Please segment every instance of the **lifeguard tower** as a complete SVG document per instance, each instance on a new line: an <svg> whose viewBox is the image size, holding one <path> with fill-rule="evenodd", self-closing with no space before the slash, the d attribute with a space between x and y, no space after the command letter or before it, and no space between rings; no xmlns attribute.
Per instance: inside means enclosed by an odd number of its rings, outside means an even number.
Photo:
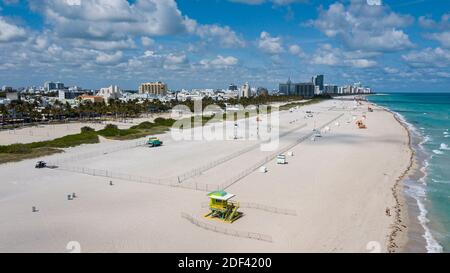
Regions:
<svg viewBox="0 0 450 273"><path fill-rule="evenodd" d="M236 220L242 216L242 213L238 212L239 207L239 203L229 200L236 196L226 192L222 190L218 191L215 191L208 194L208 196L210 199L209 207L210 211L209 213L205 215L206 218L217 219L225 222L232 223Z"/></svg>

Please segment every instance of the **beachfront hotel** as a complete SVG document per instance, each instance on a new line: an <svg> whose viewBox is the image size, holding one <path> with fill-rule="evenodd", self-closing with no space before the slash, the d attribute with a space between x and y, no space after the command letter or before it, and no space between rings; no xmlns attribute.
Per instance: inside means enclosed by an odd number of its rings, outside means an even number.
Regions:
<svg viewBox="0 0 450 273"><path fill-rule="evenodd" d="M146 83L142 83L139 87L139 93L142 94L149 94L154 95L163 96L167 94L168 88L167 84L162 82L150 82Z"/></svg>

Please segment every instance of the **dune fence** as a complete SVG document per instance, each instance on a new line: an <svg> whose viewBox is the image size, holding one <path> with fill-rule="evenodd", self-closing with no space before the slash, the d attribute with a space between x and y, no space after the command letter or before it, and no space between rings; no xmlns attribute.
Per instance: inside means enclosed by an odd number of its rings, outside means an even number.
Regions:
<svg viewBox="0 0 450 273"><path fill-rule="evenodd" d="M227 235L232 236L251 239L273 243L272 236L254 232L242 231L232 229L223 227L219 227L211 224L200 221L196 219L192 216L186 213L182 212L181 217L187 220L193 224L203 229Z"/></svg>
<svg viewBox="0 0 450 273"><path fill-rule="evenodd" d="M251 146L238 151L222 158L216 160L197 168L179 175L178 176L179 181L182 182L194 177L198 176L207 171L219 165L236 158L242 155L258 148L264 143L270 142L270 140L266 141L260 142ZM280 138L285 136L293 132L301 129L307 126L306 124L302 124L279 135Z"/></svg>
<svg viewBox="0 0 450 273"><path fill-rule="evenodd" d="M200 183L184 184L179 181L177 177L169 178L156 178L134 175L126 173L122 173L114 171L103 169L96 169L85 167L75 166L63 164L57 167L57 169L72 172L84 174L92 176L103 177L111 179L116 179L141 183L151 184L165 186L189 189L203 191L213 191L220 190L220 185L214 184Z"/></svg>
<svg viewBox="0 0 450 273"><path fill-rule="evenodd" d="M231 186L245 177L252 173L260 167L275 159L279 155L286 152L304 141L312 137L315 133L314 131L302 137L301 137L296 141L288 145L281 149L280 149L259 161L255 164L243 171L239 173L231 178L227 179L221 184L221 189L225 189ZM341 118L345 114L340 114L335 118L319 127L318 130L321 130Z"/></svg>
<svg viewBox="0 0 450 273"><path fill-rule="evenodd" d="M300 138L296 141L273 153L252 165L245 170L219 184L214 184L194 182L190 183L184 183L182 182L194 176L200 175L205 171L231 159L235 158L244 153L256 148L259 143L218 160L212 162L206 165L183 174L167 178L159 178L140 176L127 173L122 173L110 170L102 169L95 169L86 167L76 166L66 163L69 162L78 162L83 159L99 156L101 155L145 145L145 141L141 140L130 143L124 145L116 146L106 149L63 158L59 158L54 162L49 162L49 165L57 166L57 169L94 176L131 181L133 182L144 183L188 189L203 191L207 192L226 189L243 178L249 175L260 167L274 159L281 153L285 152L311 137L315 133L313 132ZM283 136L307 126L304 124L281 134ZM345 114L340 115L322 126L318 129L322 129L342 117Z"/></svg>
<svg viewBox="0 0 450 273"><path fill-rule="evenodd" d="M126 143L118 145L114 145L114 146L89 152L83 153L67 156L62 155L57 157L54 161L48 163L58 166L63 163L78 162L81 160L92 158L112 153L128 149L136 148L137 147L144 146L148 143L146 139L142 139L140 140Z"/></svg>

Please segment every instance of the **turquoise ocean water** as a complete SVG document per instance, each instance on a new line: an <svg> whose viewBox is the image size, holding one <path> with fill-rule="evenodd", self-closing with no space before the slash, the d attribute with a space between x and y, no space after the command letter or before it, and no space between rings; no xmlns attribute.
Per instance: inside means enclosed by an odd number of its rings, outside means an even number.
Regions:
<svg viewBox="0 0 450 273"><path fill-rule="evenodd" d="M421 236L425 239L427 252L450 252L450 131L450 93L425 93L397 93L373 95L368 97L370 101L397 113L400 118L407 124L412 136L412 143L416 153L416 157L419 164L419 170L405 182L406 186L405 192L413 202L417 203L418 210L417 214L410 217L416 217L423 229Z"/></svg>

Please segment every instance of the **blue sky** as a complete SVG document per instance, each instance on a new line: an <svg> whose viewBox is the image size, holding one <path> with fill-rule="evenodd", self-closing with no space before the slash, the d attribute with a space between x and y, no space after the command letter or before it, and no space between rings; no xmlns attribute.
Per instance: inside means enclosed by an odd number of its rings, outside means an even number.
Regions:
<svg viewBox="0 0 450 273"><path fill-rule="evenodd" d="M11 85L15 87L38 86L49 79L87 88L98 88L114 84L126 89L136 89L140 82L164 80L171 89L192 88L226 88L229 83L242 84L247 81L253 86L263 86L274 89L289 77L294 81L307 81L315 74L324 73L326 83L343 84L361 82L380 92L411 91L450 92L450 0L357 0L335 1L296 0L41 0L0 0L0 85Z"/></svg>

